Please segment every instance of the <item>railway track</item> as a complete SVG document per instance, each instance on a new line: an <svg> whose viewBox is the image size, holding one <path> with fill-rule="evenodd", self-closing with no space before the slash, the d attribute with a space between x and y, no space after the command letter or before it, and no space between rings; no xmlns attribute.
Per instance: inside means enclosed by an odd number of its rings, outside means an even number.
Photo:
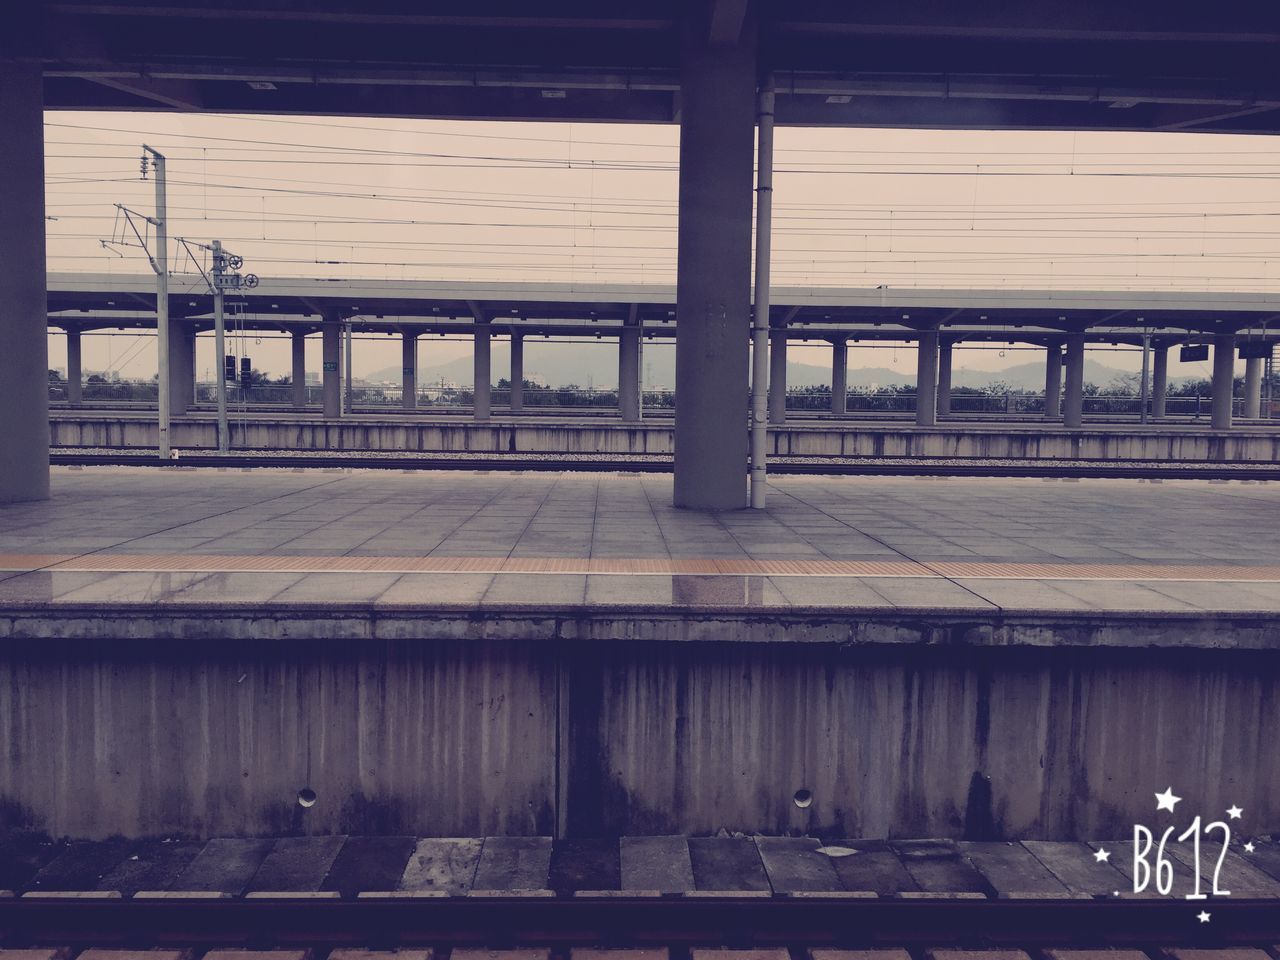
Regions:
<svg viewBox="0 0 1280 960"><path fill-rule="evenodd" d="M712 946L747 948L938 948L1135 948L1153 950L1178 946L1269 946L1280 942L1280 913L1275 900L1215 899L1210 905L1214 922L1202 925L1195 916L1200 907L1179 898L1137 900L949 899L907 899L854 896L636 895L537 896L505 894L493 896L333 899L288 898L258 899L17 899L0 903L0 939L6 945L270 947L382 947L428 945L438 948L483 947L494 950L536 946L557 949L594 945L685 949Z"/></svg>
<svg viewBox="0 0 1280 960"><path fill-rule="evenodd" d="M669 473L673 468L671 458L644 455L474 454L395 454L368 452L321 454L276 453L186 454L171 462L124 450L87 452L51 451L50 464L68 466L106 466L363 469L418 470L481 470ZM1190 462L1058 461L891 458L825 458L771 457L768 470L775 475L877 476L928 476L1022 478L1250 480L1280 480L1280 463L1212 464Z"/></svg>

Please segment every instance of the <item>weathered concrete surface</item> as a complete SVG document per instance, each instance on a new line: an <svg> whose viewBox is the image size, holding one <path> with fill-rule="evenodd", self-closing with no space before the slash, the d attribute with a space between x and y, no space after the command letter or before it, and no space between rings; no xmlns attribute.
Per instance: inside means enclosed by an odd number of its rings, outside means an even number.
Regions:
<svg viewBox="0 0 1280 960"><path fill-rule="evenodd" d="M1186 426L1146 428L1115 426L1070 430L1058 425L974 424L928 427L823 423L769 428L769 454L801 456L1171 460L1221 462L1280 462L1280 431L1236 428L1229 432ZM335 420L252 417L231 424L233 449L325 450L500 453L529 452L672 454L674 429L670 422L642 423L519 421L474 423L457 420L396 422L383 419ZM50 420L52 447L148 448L156 445L156 424L140 417L58 412ZM207 419L176 419L171 428L172 444L180 450L215 450L215 425Z"/></svg>
<svg viewBox="0 0 1280 960"><path fill-rule="evenodd" d="M1280 824L1280 768L1265 761L1280 730L1279 661L1275 655L1207 654L1161 656L1149 651L1007 650L903 650L727 645L687 646L599 646L573 661L563 696L578 757L598 756L600 762L568 769L569 829L610 833L745 831L803 831L816 836L916 836L1056 838L1121 835L1152 816L1152 784L1175 782L1191 809L1223 809L1236 801L1251 811L1250 831ZM812 806L800 810L793 797L801 789L813 792ZM1230 798L1245 793L1255 806Z"/></svg>
<svg viewBox="0 0 1280 960"><path fill-rule="evenodd" d="M707 833L720 829L820 835L1075 839L1119 835L1151 815L1151 793L1173 781L1192 809L1222 809L1235 802L1249 810L1251 832L1280 829L1280 767L1265 762L1280 731L1280 653L1234 649L1014 647L982 645L983 632L939 631L929 643L850 643L848 627L816 643L735 643L731 619L710 620L698 644L618 640L602 644L582 622L546 617L525 641L482 639L487 630L423 640L448 619L401 621L392 640L379 627L341 641L319 619L290 621L287 630L258 610L228 637L225 625L184 612L185 621L156 618L67 620L58 633L87 639L17 639L11 631L37 637L33 619L10 617L0 670L0 824L78 837L346 833L433 836ZM495 632L515 636L522 619L507 616ZM802 788L814 796L807 810L793 803ZM298 805L303 788L316 792L314 807Z"/></svg>
<svg viewBox="0 0 1280 960"><path fill-rule="evenodd" d="M178 641L197 648L208 641L509 641L549 645L561 640L771 644L836 644L846 646L1105 648L1152 650L1280 651L1280 612L1210 613L1196 610L1125 613L1061 612L1037 614L945 609L848 610L796 607L751 613L730 606L586 609L558 612L532 606L527 609L464 605L450 611L353 604L277 606L183 603L167 610L160 602L109 605L65 603L55 608L13 605L0 609L0 641L81 640L113 643L121 638Z"/></svg>
<svg viewBox="0 0 1280 960"><path fill-rule="evenodd" d="M259 641L200 644L119 640L109 643L7 643L0 671L0 816L4 826L30 826L56 836L127 836L386 833L451 835L544 834L551 832L555 742L555 663L523 644L282 644ZM303 788L316 792L315 806L303 808L297 798Z"/></svg>

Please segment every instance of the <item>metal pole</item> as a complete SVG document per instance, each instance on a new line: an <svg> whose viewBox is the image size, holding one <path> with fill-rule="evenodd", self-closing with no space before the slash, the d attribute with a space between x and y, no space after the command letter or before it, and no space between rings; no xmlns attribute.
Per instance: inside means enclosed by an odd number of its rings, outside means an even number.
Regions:
<svg viewBox="0 0 1280 960"><path fill-rule="evenodd" d="M352 359L352 343L353 329L352 322L348 320L345 326L345 381L346 413L353 414Z"/></svg>
<svg viewBox="0 0 1280 960"><path fill-rule="evenodd" d="M155 196L156 212L155 221L157 250L154 265L157 278L156 305L158 364L158 452L161 460L171 459L170 426L169 314L167 258L167 217L165 157L145 144L142 148L152 156L155 175Z"/></svg>
<svg viewBox="0 0 1280 960"><path fill-rule="evenodd" d="M1143 334L1143 344L1140 398L1141 407L1140 414L1140 421L1143 425L1148 423L1149 378L1151 340L1150 335Z"/></svg>
<svg viewBox="0 0 1280 960"><path fill-rule="evenodd" d="M214 306L216 366L217 429L218 452L224 454L229 452L229 433L227 407L227 390L225 366L225 337L223 276L225 272L225 258L220 240L212 240L212 251L214 286L213 300Z"/></svg>
<svg viewBox="0 0 1280 960"><path fill-rule="evenodd" d="M752 337L752 369L750 459L750 507L762 510L766 504L767 474L766 457L768 409L770 276L773 151L774 92L771 78L765 78L759 93L758 122L758 150L754 310Z"/></svg>

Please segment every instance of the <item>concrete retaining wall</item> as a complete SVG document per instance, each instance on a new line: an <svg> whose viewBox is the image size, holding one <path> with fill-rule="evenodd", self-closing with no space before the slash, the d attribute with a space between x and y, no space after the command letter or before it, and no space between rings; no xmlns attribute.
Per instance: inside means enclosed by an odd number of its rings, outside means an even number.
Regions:
<svg viewBox="0 0 1280 960"><path fill-rule="evenodd" d="M1250 834L1280 830L1280 766L1270 762L1280 730L1280 653L1241 651L891 647L791 644L450 640L340 642L298 639L206 643L197 639L8 641L0 670L0 828L22 826L75 837L266 834L287 832L458 835L710 833L720 828L775 833L801 830L824 836L947 836L1076 839L1121 836L1154 817L1151 795L1172 783L1193 812L1244 806ZM792 800L800 789L812 791L813 805L802 811ZM304 811L295 798L306 786L319 801Z"/></svg>
<svg viewBox="0 0 1280 960"><path fill-rule="evenodd" d="M1187 427L1137 428L1116 427L1070 431L1058 426L951 425L935 428L823 424L770 429L770 453L805 456L1167 460L1221 462L1280 462L1280 432L1253 428L1219 432ZM231 423L232 443L235 449L390 451L437 451L487 453L528 452L671 454L674 448L671 422L638 424L588 422L572 423L500 421L484 425L462 421L413 422L263 418ZM57 415L51 421L53 447L156 447L156 424L136 417ZM174 420L171 430L173 446L181 450L210 450L216 447L214 423L206 419Z"/></svg>

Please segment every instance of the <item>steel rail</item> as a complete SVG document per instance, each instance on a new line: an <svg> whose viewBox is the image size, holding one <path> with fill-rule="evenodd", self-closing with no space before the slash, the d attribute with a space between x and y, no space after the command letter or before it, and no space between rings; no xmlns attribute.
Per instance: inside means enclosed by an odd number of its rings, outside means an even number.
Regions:
<svg viewBox="0 0 1280 960"><path fill-rule="evenodd" d="M197 944L205 946L403 945L515 947L532 945L727 946L1015 946L1022 947L1211 946L1276 943L1280 938L1280 913L1274 900L1214 899L1210 926L1197 922L1198 906L1179 899L922 899L783 896L667 897L614 895L598 897L463 896L416 899L124 900L22 899L0 902L0 935L5 943L111 946Z"/></svg>

